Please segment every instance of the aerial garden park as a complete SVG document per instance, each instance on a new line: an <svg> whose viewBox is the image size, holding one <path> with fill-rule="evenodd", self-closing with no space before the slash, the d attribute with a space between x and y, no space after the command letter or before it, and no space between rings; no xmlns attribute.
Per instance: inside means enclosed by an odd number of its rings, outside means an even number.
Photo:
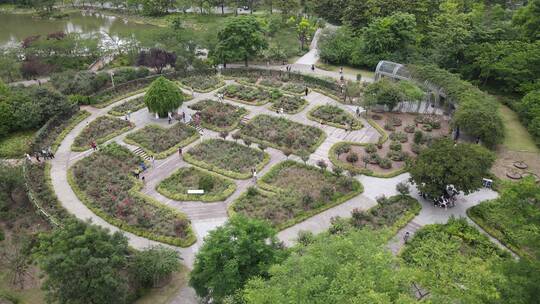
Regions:
<svg viewBox="0 0 540 304"><path fill-rule="evenodd" d="M453 0L419 1L420 11L406 2L370 1L360 6L350 1L259 1L210 3L205 1L84 3L31 3L16 1L0 4L0 21L7 26L7 35L0 34L0 303L337 303L537 303L539 291L540 156L538 122L538 27L540 1L487 3L475 0L459 6Z"/></svg>

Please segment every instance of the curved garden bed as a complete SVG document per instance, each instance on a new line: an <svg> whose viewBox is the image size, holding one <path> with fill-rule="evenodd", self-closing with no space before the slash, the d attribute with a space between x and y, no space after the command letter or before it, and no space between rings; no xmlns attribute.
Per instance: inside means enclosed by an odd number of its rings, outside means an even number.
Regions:
<svg viewBox="0 0 540 304"><path fill-rule="evenodd" d="M178 246L187 247L194 243L196 239L191 227L190 222L185 215L156 201L140 192L143 184L132 176L132 172L142 160L123 147L113 143L104 147L99 151L77 162L68 170L68 182L79 199L96 214L111 224L131 233L153 240Z"/></svg>
<svg viewBox="0 0 540 304"><path fill-rule="evenodd" d="M101 144L129 130L134 127L134 124L128 121L108 116L101 116L89 123L75 139L71 147L71 151L84 151L90 149L92 140L96 142L96 144Z"/></svg>
<svg viewBox="0 0 540 304"><path fill-rule="evenodd" d="M271 109L278 112L282 109L284 110L284 113L291 114L295 114L301 112L308 104L307 100L303 98L296 96L284 95L272 101Z"/></svg>
<svg viewBox="0 0 540 304"><path fill-rule="evenodd" d="M307 117L311 120L324 124L347 130L358 130L363 127L362 123L352 115L339 107L332 105L322 105L314 108L308 112Z"/></svg>
<svg viewBox="0 0 540 304"><path fill-rule="evenodd" d="M268 154L260 150L248 147L235 142L218 139L210 139L204 141L185 152L183 156L185 161L199 167L216 172L235 179L247 179L251 177L253 168L259 171L269 162L270 158Z"/></svg>
<svg viewBox="0 0 540 304"><path fill-rule="evenodd" d="M212 172L193 167L184 167L179 169L170 176L158 184L156 190L163 195L171 199L179 201L198 201L209 202L222 201L229 197L236 189L236 185L234 181ZM204 194L187 194L188 190L193 190L198 189L204 190Z"/></svg>
<svg viewBox="0 0 540 304"><path fill-rule="evenodd" d="M181 86L185 88L189 89L193 88L194 91L202 93L207 93L216 90L226 84L221 78L217 76L203 75L188 76L190 77L181 78L179 81Z"/></svg>
<svg viewBox="0 0 540 304"><path fill-rule="evenodd" d="M363 192L363 187L357 180L343 175L338 176L328 171L311 166L288 160L276 165L257 182L262 191L251 188L237 199L229 209L229 213L240 213L250 217L267 220L280 230L293 225L321 212L344 202Z"/></svg>
<svg viewBox="0 0 540 304"><path fill-rule="evenodd" d="M236 129L240 121L249 112L245 108L236 106L226 103L208 99L207 99L188 106L188 107L199 112L201 115L202 126L207 129L213 130L217 132L226 132Z"/></svg>
<svg viewBox="0 0 540 304"><path fill-rule="evenodd" d="M140 147L149 155L151 155L158 159L162 159L176 152L178 148L183 147L193 142L199 138L199 135L195 128L194 128L182 123L176 123L175 125L169 128L165 128L155 125L149 125L137 131L127 135L124 141L129 144L135 145Z"/></svg>
<svg viewBox="0 0 540 304"><path fill-rule="evenodd" d="M258 87L254 86L250 86L239 84L231 84L218 91L223 94L226 98L242 103L256 106L263 105L270 101L274 97L271 95L281 95L281 93L277 90L274 92Z"/></svg>
<svg viewBox="0 0 540 304"><path fill-rule="evenodd" d="M300 155L308 153L313 153L326 137L326 134L318 128L301 124L281 117L275 117L267 115L259 115L248 121L250 122L239 131L242 138L256 142L265 144L274 148Z"/></svg>

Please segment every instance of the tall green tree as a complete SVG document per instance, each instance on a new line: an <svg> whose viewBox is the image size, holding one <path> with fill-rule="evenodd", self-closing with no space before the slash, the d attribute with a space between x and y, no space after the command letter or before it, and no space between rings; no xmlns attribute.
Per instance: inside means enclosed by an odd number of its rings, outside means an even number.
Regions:
<svg viewBox="0 0 540 304"><path fill-rule="evenodd" d="M520 29L520 31L527 40L534 41L540 39L540 0L530 0L526 6L519 9L514 15L513 20L513 24Z"/></svg>
<svg viewBox="0 0 540 304"><path fill-rule="evenodd" d="M47 275L43 287L47 294L48 301L62 303L91 303L96 304L125 303L127 292L127 283L124 274L120 272L127 264L128 246L126 237L119 233L110 234L109 231L97 226L75 220L70 220L65 223L63 228L56 229L50 233L41 234L34 253L39 266Z"/></svg>
<svg viewBox="0 0 540 304"><path fill-rule="evenodd" d="M297 248L283 263L275 265L270 269L270 279L259 277L251 279L246 286L243 293L244 302L248 304L293 303L311 303L315 304L342 303L417 303L410 293L410 283L413 279L413 275L409 270L398 266L398 262L385 247L387 240L383 234L367 230L353 231L346 235L325 235L311 244Z"/></svg>
<svg viewBox="0 0 540 304"><path fill-rule="evenodd" d="M381 80L370 84L365 90L364 95L364 105L370 107L368 106L380 105L387 106L391 112L401 101L405 99L404 93L400 87L394 82L390 80L386 79L381 79Z"/></svg>
<svg viewBox="0 0 540 304"><path fill-rule="evenodd" d="M146 93L144 97L144 101L150 112L156 113L161 117L167 117L168 113L176 110L183 104L184 97L179 87L173 82L162 76L153 81Z"/></svg>
<svg viewBox="0 0 540 304"><path fill-rule="evenodd" d="M247 280L255 276L266 276L268 270L271 265L281 260L283 253L275 235L276 231L264 222L239 216L231 217L225 225L210 232L196 256L194 267L190 279L190 284L199 296L206 299L210 299L215 303L222 303L227 296L233 296L237 290L242 288Z"/></svg>
<svg viewBox="0 0 540 304"><path fill-rule="evenodd" d="M304 45L305 47L306 42L312 38L317 28L316 23L309 19L305 17L291 17L289 20L289 24L293 24L295 28L298 39L300 43L300 50L304 50Z"/></svg>
<svg viewBox="0 0 540 304"><path fill-rule="evenodd" d="M430 147L422 151L413 164L410 169L411 179L420 191L434 197L439 197L444 194L447 186L452 184L458 190L468 194L482 187L482 178L489 176L489 171L495 159L494 154L480 145L461 143L457 144L449 139L438 139Z"/></svg>
<svg viewBox="0 0 540 304"><path fill-rule="evenodd" d="M178 270L180 266L180 258L178 254L175 250L161 246L157 247L153 247L136 253L131 267L137 281L143 286L148 288L158 286L158 284L169 277L173 272Z"/></svg>
<svg viewBox="0 0 540 304"><path fill-rule="evenodd" d="M251 16L239 16L241 17L228 19L223 29L218 32L218 42L215 51L215 56L219 62L227 63L227 60L235 60L239 59L244 61L246 66L248 65L248 60L252 58L268 46L267 42L264 37L262 26L256 18Z"/></svg>

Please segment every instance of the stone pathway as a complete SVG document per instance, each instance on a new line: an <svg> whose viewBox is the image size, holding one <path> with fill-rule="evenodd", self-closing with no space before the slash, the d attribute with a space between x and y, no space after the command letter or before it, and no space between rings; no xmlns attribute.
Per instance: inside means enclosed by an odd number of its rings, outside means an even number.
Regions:
<svg viewBox="0 0 540 304"><path fill-rule="evenodd" d="M145 174L147 183L141 191L162 203L185 213L191 220L193 229L197 237L197 242L189 248L179 248L168 246L177 250L189 268L193 267L194 257L208 232L225 223L227 219L227 209L234 200L255 183L251 180L235 180L237 187L236 191L224 201L211 203L197 202L182 202L169 199L163 196L155 190L156 185L182 167L190 166L176 153L164 159L155 161L155 168L150 168ZM92 114L69 132L62 142L56 154L55 159L51 160L51 182L61 204L71 213L82 219L89 219L94 223L114 231L120 230L109 224L89 210L76 196L67 181L67 169L77 161L91 154L93 151L71 152L71 146L75 138L88 123L107 113L112 107L143 95L139 94L124 99L101 109L90 107L83 107ZM335 143L343 141L366 142L376 142L380 134L363 119L364 128L350 132L309 120L306 116L307 112L314 107L325 104L334 104L348 111L354 115L356 110L316 92L310 92L306 98L310 104L302 111L294 115L278 114L269 109L270 104L262 106L250 106L226 99L225 102L249 109L248 120L260 114L283 116L294 121L322 129L328 137L310 157L309 163L314 164L319 160L325 160L331 166L327 153ZM351 212L355 208L366 210L376 205L376 197L383 194L389 196L395 194L395 187L397 183L408 179L408 174L403 174L394 178L384 179L361 176L356 177L364 186L364 193L295 225L281 231L277 237L288 246L293 245L299 231L306 230L317 233L327 230L334 216L349 217ZM451 215L464 216L465 210L483 200L496 197L496 193L489 190L483 190L468 196L460 197L456 207L449 210L440 210L423 201L423 211L388 244L395 254L402 248L402 234L409 230L413 231L426 224L446 222ZM125 136L149 124L156 124L166 128L170 126L165 119L156 119L146 108L131 114L131 121L135 124L135 128L111 140L127 147L134 152L138 147L124 143ZM123 233L128 237L130 245L137 249L143 249L160 243L125 232ZM271 147L264 151L270 154L270 161L258 175L264 175L274 165L286 159L282 152ZM179 110L189 115L195 112L187 107L203 99L216 99L215 92L201 94L195 93L195 98L184 103ZM184 299L188 303L197 303L192 289L184 288L179 299ZM219 137L216 132L204 129L203 139ZM200 141L196 141L183 150L195 145ZM296 155L289 158L300 161ZM419 196L413 191L413 196Z"/></svg>

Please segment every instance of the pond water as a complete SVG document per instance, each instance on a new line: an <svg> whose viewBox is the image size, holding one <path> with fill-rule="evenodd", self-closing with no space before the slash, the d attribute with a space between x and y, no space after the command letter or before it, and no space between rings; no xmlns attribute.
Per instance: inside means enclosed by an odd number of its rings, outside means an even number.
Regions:
<svg viewBox="0 0 540 304"><path fill-rule="evenodd" d="M14 46L27 37L35 35L46 35L53 32L63 31L67 33L80 33L84 35L98 35L104 44L112 39L117 43L127 40L131 38L137 39L143 31L155 28L154 26L141 24L130 22L120 17L112 16L94 12L82 12L78 13L72 13L68 17L60 19L48 19L35 17L29 14L18 14L0 13L0 47Z"/></svg>

